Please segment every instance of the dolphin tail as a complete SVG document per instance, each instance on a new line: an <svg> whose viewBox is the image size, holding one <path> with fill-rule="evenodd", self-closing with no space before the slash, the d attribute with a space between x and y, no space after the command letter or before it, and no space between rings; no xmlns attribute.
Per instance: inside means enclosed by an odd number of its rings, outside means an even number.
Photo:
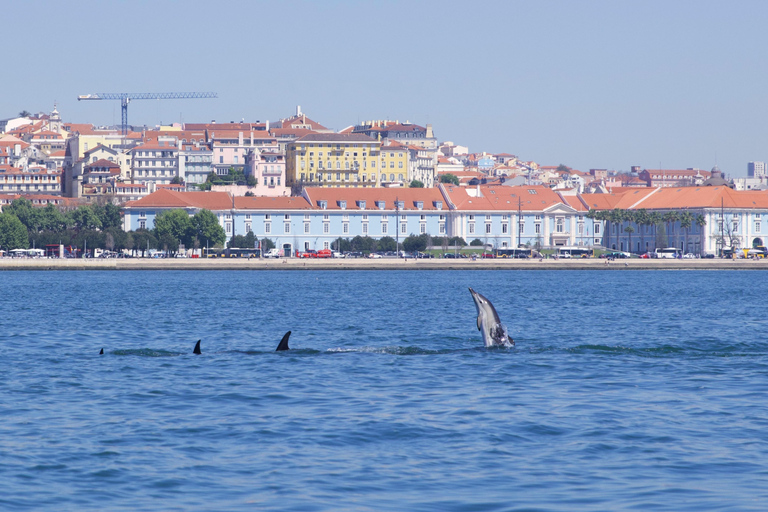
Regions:
<svg viewBox="0 0 768 512"><path fill-rule="evenodd" d="M289 350L289 346L288 344L289 338L291 334L291 331L288 331L283 337L280 342L276 350L276 351L280 351Z"/></svg>
<svg viewBox="0 0 768 512"><path fill-rule="evenodd" d="M201 340L198 340L194 348L193 353L194 354L200 355L201 353L201 347L200 349Z"/></svg>
<svg viewBox="0 0 768 512"><path fill-rule="evenodd" d="M99 353L99 355L103 355L104 353L104 351L102 347Z"/></svg>

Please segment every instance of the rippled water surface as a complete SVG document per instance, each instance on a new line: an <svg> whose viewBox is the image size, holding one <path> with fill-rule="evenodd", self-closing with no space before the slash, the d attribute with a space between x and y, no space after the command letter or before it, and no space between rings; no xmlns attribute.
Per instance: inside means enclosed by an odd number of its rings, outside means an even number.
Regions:
<svg viewBox="0 0 768 512"><path fill-rule="evenodd" d="M768 510L768 348L765 306L766 272L496 271L84 272L0 272L0 510L419 510L450 511L501 510ZM469 286L490 298L517 343L514 349L483 349ZM285 331L291 330L291 352L273 352ZM191 353L196 340L202 339L202 356Z"/></svg>

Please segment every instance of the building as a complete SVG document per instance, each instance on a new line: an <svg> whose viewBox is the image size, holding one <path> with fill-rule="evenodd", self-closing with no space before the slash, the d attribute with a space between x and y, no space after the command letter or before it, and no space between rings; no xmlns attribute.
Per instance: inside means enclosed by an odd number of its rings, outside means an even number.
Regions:
<svg viewBox="0 0 768 512"><path fill-rule="evenodd" d="M660 169L644 169L638 173L638 177L642 180L646 182L648 187L674 187L693 186L700 185L711 176L710 172L692 168L682 170Z"/></svg>
<svg viewBox="0 0 768 512"><path fill-rule="evenodd" d="M131 150L132 158L132 169L131 182L149 185L150 192L159 184L170 184L175 178L179 177L179 151L178 142L175 137L161 136L156 139L147 139L144 143L137 146Z"/></svg>
<svg viewBox="0 0 768 512"><path fill-rule="evenodd" d="M286 183L286 175L285 154L274 148L266 149L252 148L246 156L246 168L245 172L246 176L253 176L256 182L255 186L248 189L252 194L258 196L283 196L290 195L290 189Z"/></svg>
<svg viewBox="0 0 768 512"><path fill-rule="evenodd" d="M287 145L286 160L286 178L289 186L296 184L305 186L328 187L377 187L382 183L380 153L381 143L365 135L359 134L335 134L311 133Z"/></svg>
<svg viewBox="0 0 768 512"><path fill-rule="evenodd" d="M597 226L585 217L588 207L576 196L566 197L545 186L499 186L479 185L473 188L440 183L440 188L447 200L451 213L448 235L461 237L468 242L478 239L495 248L511 248L526 247L539 248L565 246L592 246L599 243L600 237L594 234L601 232L600 221Z"/></svg>
<svg viewBox="0 0 768 512"><path fill-rule="evenodd" d="M61 172L56 170L51 170L44 167L29 167L26 170L6 165L0 165L0 194L40 194L56 196L61 196Z"/></svg>
<svg viewBox="0 0 768 512"><path fill-rule="evenodd" d="M766 167L765 162L748 162L748 177L753 178L766 178Z"/></svg>

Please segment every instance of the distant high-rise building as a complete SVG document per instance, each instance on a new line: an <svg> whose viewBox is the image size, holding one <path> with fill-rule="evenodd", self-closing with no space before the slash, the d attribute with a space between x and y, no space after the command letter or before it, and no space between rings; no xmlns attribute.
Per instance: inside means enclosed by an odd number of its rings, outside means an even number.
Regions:
<svg viewBox="0 0 768 512"><path fill-rule="evenodd" d="M766 176L766 167L765 162L748 162L748 177L759 178Z"/></svg>

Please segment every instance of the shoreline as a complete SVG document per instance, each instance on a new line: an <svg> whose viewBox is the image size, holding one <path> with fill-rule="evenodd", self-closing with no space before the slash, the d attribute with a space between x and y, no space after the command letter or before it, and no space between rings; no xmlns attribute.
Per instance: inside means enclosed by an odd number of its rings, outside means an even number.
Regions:
<svg viewBox="0 0 768 512"><path fill-rule="evenodd" d="M676 260L658 259L643 260L637 259L608 261L603 259L550 259L538 260L492 259L480 260L410 259L299 259L295 258L281 259L214 258L206 259L153 259L149 258L111 259L28 259L0 258L0 271L29 270L230 270L450 270L746 270L768 270L768 259L749 260L745 259L731 260L709 259Z"/></svg>

